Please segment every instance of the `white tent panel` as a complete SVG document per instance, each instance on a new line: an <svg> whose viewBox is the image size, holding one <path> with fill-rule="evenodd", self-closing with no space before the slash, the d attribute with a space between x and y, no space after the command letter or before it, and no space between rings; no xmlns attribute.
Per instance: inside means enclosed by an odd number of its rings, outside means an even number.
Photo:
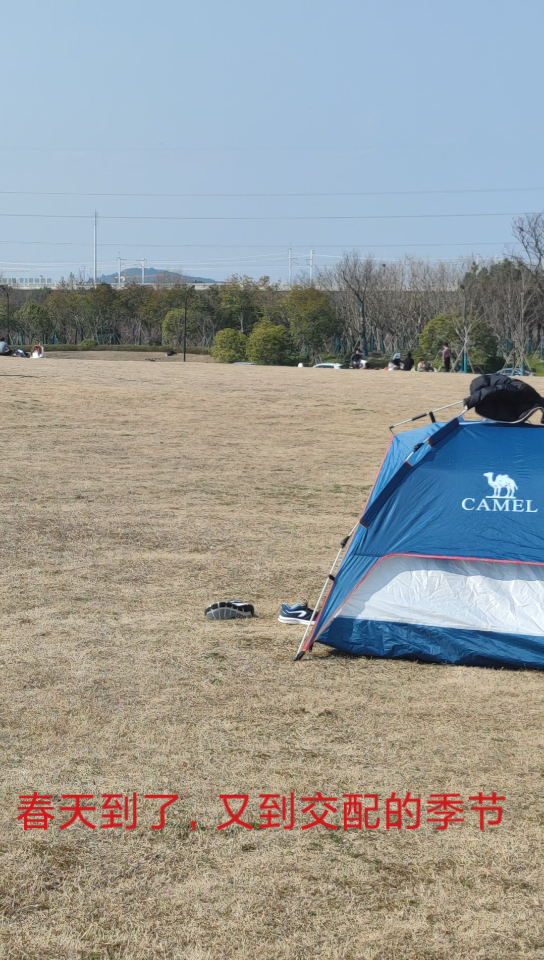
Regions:
<svg viewBox="0 0 544 960"><path fill-rule="evenodd" d="M544 566L528 564L471 560L451 560L405 556L390 556L377 563L335 615L360 619L403 623L445 628L490 631L528 636L544 637Z"/></svg>

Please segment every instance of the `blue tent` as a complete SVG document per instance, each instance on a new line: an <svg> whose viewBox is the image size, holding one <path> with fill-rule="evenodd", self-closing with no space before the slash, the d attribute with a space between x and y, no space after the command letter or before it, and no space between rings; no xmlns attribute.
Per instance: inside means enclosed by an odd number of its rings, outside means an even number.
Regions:
<svg viewBox="0 0 544 960"><path fill-rule="evenodd" d="M395 658L412 657L427 661L458 664L544 668L544 429L539 425L453 419L447 423L433 423L394 437L363 515L313 629L304 644L305 651L316 641L356 655Z"/></svg>

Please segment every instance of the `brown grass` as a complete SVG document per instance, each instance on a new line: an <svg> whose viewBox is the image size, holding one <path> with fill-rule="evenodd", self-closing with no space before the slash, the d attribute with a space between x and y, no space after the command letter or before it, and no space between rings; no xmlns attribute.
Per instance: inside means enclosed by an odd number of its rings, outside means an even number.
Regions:
<svg viewBox="0 0 544 960"><path fill-rule="evenodd" d="M301 631L276 622L280 600L314 599L340 540L358 516L386 448L388 423L467 394L469 377L185 364L112 364L92 356L92 363L50 358L41 365L4 360L0 381L3 403L1 486L3 494L1 683L2 791L1 957L46 960L153 960L157 958L264 960L482 960L544 956L542 849L544 765L541 726L544 680L541 674L351 659L321 648L298 664L291 662ZM426 797L429 792L495 790L507 796L502 827L480 833L473 818L439 833L427 823L416 831L216 830L223 816L219 793L250 793L249 821L257 822L259 792L308 795L319 789L327 793L407 791ZM135 832L79 829L23 832L16 820L18 796L36 790L59 798L62 793L180 793L163 832L149 830L149 804ZM207 602L234 597L254 600L259 619L212 624L202 616Z"/></svg>

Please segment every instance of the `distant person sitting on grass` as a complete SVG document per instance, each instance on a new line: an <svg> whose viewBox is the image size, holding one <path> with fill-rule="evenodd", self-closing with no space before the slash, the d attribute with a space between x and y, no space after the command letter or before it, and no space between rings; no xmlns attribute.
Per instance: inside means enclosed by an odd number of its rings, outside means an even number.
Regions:
<svg viewBox="0 0 544 960"><path fill-rule="evenodd" d="M414 360L410 351L409 350L403 363L403 369L406 371L411 371L414 366Z"/></svg>
<svg viewBox="0 0 544 960"><path fill-rule="evenodd" d="M8 356L12 354L12 351L7 342L3 341L0 341L0 355L4 356Z"/></svg>
<svg viewBox="0 0 544 960"><path fill-rule="evenodd" d="M450 372L451 366L451 352L448 343L445 343L442 352L442 358L444 366L445 372Z"/></svg>
<svg viewBox="0 0 544 960"><path fill-rule="evenodd" d="M349 366L354 369L360 369L363 364L363 355L360 349L358 347L351 356Z"/></svg>

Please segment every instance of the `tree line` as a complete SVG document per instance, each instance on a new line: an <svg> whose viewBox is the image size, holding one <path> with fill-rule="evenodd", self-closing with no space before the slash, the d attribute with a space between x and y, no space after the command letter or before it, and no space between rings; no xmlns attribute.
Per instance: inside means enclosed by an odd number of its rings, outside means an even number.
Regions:
<svg viewBox="0 0 544 960"><path fill-rule="evenodd" d="M449 339L455 359L464 355L471 367L491 365L502 360L519 367L542 349L544 336L544 213L517 218L512 225L518 251L489 261L433 262L408 256L398 261L385 263L371 256L362 259L357 252L346 252L336 265L320 271L312 284L302 277L288 291L265 277L255 280L245 276L233 276L226 282L200 291L182 280L166 288L127 283L121 290L104 282L93 288L72 283L54 291L45 289L27 292L9 288L11 342L29 343L100 344L180 345L185 337L189 348L212 349L217 360L250 359L260 363L288 363L304 357L313 360L328 356L345 358L359 345L366 354L383 355L410 350L417 356L434 361L444 338ZM0 303L0 323L6 332L6 297Z"/></svg>

